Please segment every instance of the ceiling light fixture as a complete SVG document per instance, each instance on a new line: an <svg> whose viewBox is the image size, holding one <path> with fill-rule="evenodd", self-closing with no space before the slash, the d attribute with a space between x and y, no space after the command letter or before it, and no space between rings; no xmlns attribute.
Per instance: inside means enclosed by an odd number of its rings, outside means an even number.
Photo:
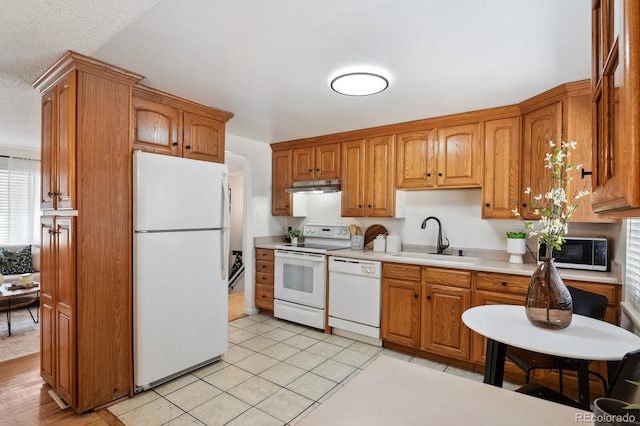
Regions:
<svg viewBox="0 0 640 426"><path fill-rule="evenodd" d="M384 77L378 74L363 72L354 72L337 76L330 83L331 88L338 93L350 96L363 96L372 95L384 91L389 85L388 80Z"/></svg>

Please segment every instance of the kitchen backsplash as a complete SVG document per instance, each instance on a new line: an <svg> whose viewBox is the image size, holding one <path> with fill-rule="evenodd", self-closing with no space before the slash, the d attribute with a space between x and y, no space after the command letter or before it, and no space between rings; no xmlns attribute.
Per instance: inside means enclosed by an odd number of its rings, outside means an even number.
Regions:
<svg viewBox="0 0 640 426"><path fill-rule="evenodd" d="M434 245L437 238L437 223L431 220L423 231L420 226L423 220L429 216L436 216L441 220L443 236L449 238L452 248L494 250L506 250L506 232L523 227L522 222L517 220L481 220L481 189L457 189L455 190L421 191L408 191L406 195L406 217L402 219L358 218L344 218L340 216L341 204L341 193L307 194L307 216L303 218L282 218L281 224L285 230L287 226L300 227L305 223L333 223L356 224L365 228L373 224L381 224L390 232L397 232L401 234L403 244L418 245ZM578 237L583 236L602 236L609 238L612 251L611 258L615 257L616 246L621 237L621 224L614 224L571 223L568 236ZM527 242L531 250L536 251L536 241L532 239Z"/></svg>

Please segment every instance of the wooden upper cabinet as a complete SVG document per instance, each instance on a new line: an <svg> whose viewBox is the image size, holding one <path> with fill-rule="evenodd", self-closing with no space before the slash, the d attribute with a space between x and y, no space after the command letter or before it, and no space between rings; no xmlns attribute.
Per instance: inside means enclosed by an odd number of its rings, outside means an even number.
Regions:
<svg viewBox="0 0 640 426"><path fill-rule="evenodd" d="M522 150L526 155L522 154L521 179L521 186L523 193L528 186L532 188L532 196L546 193L551 187L551 175L544 165L544 159L549 150L549 141L556 141L562 137L562 102L556 102L523 115L522 122L523 129ZM540 217L533 214L535 209L528 207L529 199L522 195L522 203L520 213L524 219L534 220Z"/></svg>
<svg viewBox="0 0 640 426"><path fill-rule="evenodd" d="M397 189L428 189L438 187L446 188L453 187L477 187L481 186L482 158L482 146L481 123L445 127L437 130L432 129L398 134L396 146L397 154Z"/></svg>
<svg viewBox="0 0 640 426"><path fill-rule="evenodd" d="M417 189L430 188L435 186L435 142L436 130L428 130L404 133L398 134L396 138L397 172L397 188L402 189Z"/></svg>
<svg viewBox="0 0 640 426"><path fill-rule="evenodd" d="M393 135L386 135L362 140L347 141L342 143L342 169L341 173L342 185L342 205L341 216L346 217L394 217L396 210L396 198L394 181L395 173L395 139Z"/></svg>
<svg viewBox="0 0 640 426"><path fill-rule="evenodd" d="M76 178L75 174L76 164L76 112L77 74L74 70L57 85L44 94L42 98L42 149L41 206L42 210L72 210L76 208L75 194L76 190Z"/></svg>
<svg viewBox="0 0 640 426"><path fill-rule="evenodd" d="M522 133L523 137L520 196L521 204L521 213L524 218L530 220L539 219L527 205L530 199L523 191L528 187L532 188L532 196L546 193L551 187L551 173L545 166L544 157L550 150L549 141L553 140L555 143L577 141L577 148L570 151L569 162L576 166L568 173L572 179L569 185L568 200L574 200L575 194L582 190L591 190L592 129L591 125L589 81L585 80L559 86L532 99L532 105L539 105L548 99L547 104L524 114L522 118ZM594 212L591 203L591 197L587 196L581 199L579 208L572 217L571 222L614 222L618 219L601 215Z"/></svg>
<svg viewBox="0 0 640 426"><path fill-rule="evenodd" d="M480 187L482 180L482 137L481 130L483 126L479 123L448 127L438 130L437 167L437 185L441 187Z"/></svg>
<svg viewBox="0 0 640 426"><path fill-rule="evenodd" d="M181 115L179 109L148 99L134 96L132 100L133 110L133 148L167 155L180 156L182 152L182 140L179 134Z"/></svg>
<svg viewBox="0 0 640 426"><path fill-rule="evenodd" d="M616 217L640 217L640 152L637 148L640 144L640 75L638 71L640 54L640 2L633 0L594 0L592 4L592 82L593 152L593 183L592 205L596 212L603 212Z"/></svg>
<svg viewBox="0 0 640 426"><path fill-rule="evenodd" d="M275 216L287 216L291 215L292 209L292 195L284 191L291 186L291 175L292 149L273 151L272 156L272 214Z"/></svg>
<svg viewBox="0 0 640 426"><path fill-rule="evenodd" d="M292 181L325 180L336 179L340 177L340 166L341 154L340 143L333 143L314 146L309 146L292 149Z"/></svg>
<svg viewBox="0 0 640 426"><path fill-rule="evenodd" d="M205 116L184 111L183 116L183 156L188 158L220 163L224 163L224 153L225 123L212 119Z"/></svg>
<svg viewBox="0 0 640 426"><path fill-rule="evenodd" d="M512 209L519 207L520 196L519 173L520 152L521 148L520 139L520 117L514 117L489 121L485 122L484 152L485 156L484 179L482 194L482 218L487 219L504 219L515 218Z"/></svg>
<svg viewBox="0 0 640 426"><path fill-rule="evenodd" d="M366 146L366 156L365 205L365 214L369 217L394 217L395 213L395 187L394 183L395 163L395 149L394 145L395 139L394 135L387 135L368 139Z"/></svg>
<svg viewBox="0 0 640 426"><path fill-rule="evenodd" d="M182 157L213 162L224 163L225 131L225 123L234 115L227 112L195 103L145 86L135 86L133 90L132 107L132 148L155 153Z"/></svg>
<svg viewBox="0 0 640 426"><path fill-rule="evenodd" d="M365 139L342 142L342 158L341 185L342 189L341 194L341 215L348 217L365 217L364 201L365 197L365 171L366 167L365 156Z"/></svg>

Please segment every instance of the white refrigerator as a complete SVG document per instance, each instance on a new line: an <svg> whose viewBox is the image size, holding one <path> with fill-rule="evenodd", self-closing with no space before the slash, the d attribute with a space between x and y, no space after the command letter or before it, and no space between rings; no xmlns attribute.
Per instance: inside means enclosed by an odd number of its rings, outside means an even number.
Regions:
<svg viewBox="0 0 640 426"><path fill-rule="evenodd" d="M221 358L228 350L228 292L229 202L227 165L136 151L133 155L133 257L133 317L134 383L136 392L142 391Z"/></svg>

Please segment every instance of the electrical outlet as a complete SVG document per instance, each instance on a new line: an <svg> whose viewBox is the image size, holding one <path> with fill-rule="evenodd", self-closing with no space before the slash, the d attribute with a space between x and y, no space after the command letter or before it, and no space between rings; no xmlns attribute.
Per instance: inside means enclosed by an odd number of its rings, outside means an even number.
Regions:
<svg viewBox="0 0 640 426"><path fill-rule="evenodd" d="M512 231L515 232L525 232L526 230L524 226L522 225L515 225L512 227Z"/></svg>

